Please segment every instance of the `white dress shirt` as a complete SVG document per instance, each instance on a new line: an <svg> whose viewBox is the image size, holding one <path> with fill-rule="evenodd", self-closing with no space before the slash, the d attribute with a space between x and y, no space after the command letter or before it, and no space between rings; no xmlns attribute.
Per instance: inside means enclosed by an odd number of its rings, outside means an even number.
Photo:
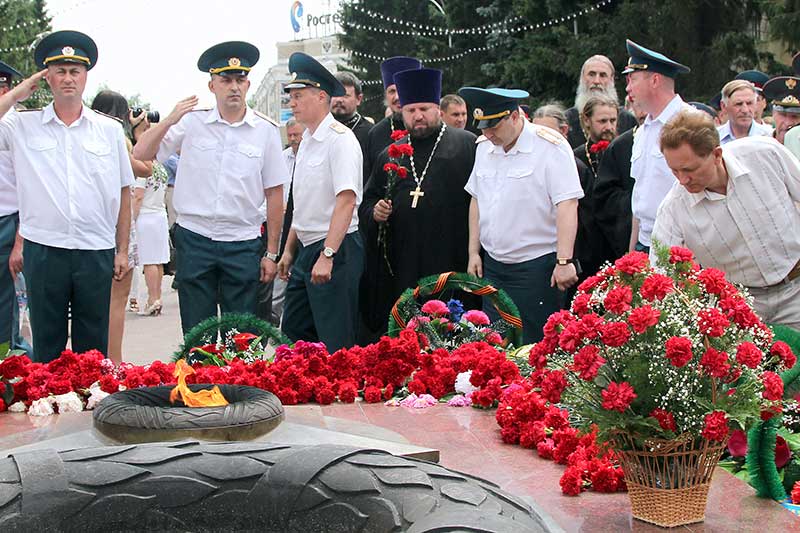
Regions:
<svg viewBox="0 0 800 533"><path fill-rule="evenodd" d="M301 243L306 246L325 239L329 230L337 195L341 192L352 189L356 195L356 204L347 233L352 233L358 230L358 207L362 198L362 173L363 161L361 149L357 139L351 130L337 121L329 113L318 126L313 134L306 128L296 156L293 186L293 202L294 206L292 227L296 232Z"/></svg>
<svg viewBox="0 0 800 533"><path fill-rule="evenodd" d="M290 180L284 161L278 127L248 108L242 121L232 124L222 119L217 108L207 110L197 110L187 114L167 132L159 147L157 158L162 164L174 153L179 151L181 155L176 177L173 199L178 224L182 227L210 239L229 242L249 240L259 237L263 216L261 208L265 200L265 189L285 184Z"/></svg>
<svg viewBox="0 0 800 533"><path fill-rule="evenodd" d="M660 136L664 125L679 112L684 109L693 110L695 109L683 102L679 95L676 95L656 118L649 115L635 133L631 159L631 176L635 181L632 193L632 215L639 220L639 242L646 246L651 246L651 235L658 207L668 192L677 181L666 163L660 148Z"/></svg>
<svg viewBox="0 0 800 533"><path fill-rule="evenodd" d="M582 198L584 194L580 182L573 152L568 143L561 134L549 128L532 124L526 121L523 130L514 146L508 151L487 141L479 142L476 152L475 163L465 189L478 202L480 242L485 251L493 258L502 263L515 264L531 260L556 251L557 239L556 222L557 204L565 200Z"/></svg>
<svg viewBox="0 0 800 533"><path fill-rule="evenodd" d="M84 106L78 119L68 126L58 118L52 103L43 109L6 114L0 122L0 151L9 150L17 182L20 217L20 234L26 239L47 246L70 249L102 250L114 248L120 204L121 188L133 185L134 178L122 126L118 121L95 112Z"/></svg>
<svg viewBox="0 0 800 533"><path fill-rule="evenodd" d="M0 151L0 216L7 216L18 212L18 203L16 181L10 149ZM18 112L13 108L7 114L12 114Z"/></svg>
<svg viewBox="0 0 800 533"><path fill-rule="evenodd" d="M284 149L283 154L287 168L289 172L290 180L294 171L294 167L296 160L296 155L293 150L291 146ZM288 203L288 199L291 185L292 184L288 183L284 185L284 204Z"/></svg>
<svg viewBox="0 0 800 533"><path fill-rule="evenodd" d="M767 125L759 124L753 120L747 136L765 136L772 137L772 128ZM736 139L732 133L730 120L717 128L720 139L720 144L723 145Z"/></svg>
<svg viewBox="0 0 800 533"><path fill-rule="evenodd" d="M781 282L800 259L800 214L794 203L800 201L800 163L785 147L769 137L757 136L735 140L723 146L723 158L728 174L727 194L719 194L708 190L698 193L691 193L678 184L671 190L660 207L652 237L667 246L679 245L691 248L701 266L717 268L725 272L730 281L752 287L766 287Z"/></svg>

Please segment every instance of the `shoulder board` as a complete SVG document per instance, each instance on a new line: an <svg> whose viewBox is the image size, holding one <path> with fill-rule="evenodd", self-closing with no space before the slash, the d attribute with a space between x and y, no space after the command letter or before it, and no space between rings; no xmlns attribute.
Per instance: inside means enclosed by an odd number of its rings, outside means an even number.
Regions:
<svg viewBox="0 0 800 533"><path fill-rule="evenodd" d="M545 127L539 127L536 132L538 136L555 145L558 145L562 143L563 138L560 134Z"/></svg>
<svg viewBox="0 0 800 533"><path fill-rule="evenodd" d="M122 120L114 116L112 116L94 109L91 110L100 115L111 119L116 121L121 124L124 124Z"/></svg>
<svg viewBox="0 0 800 533"><path fill-rule="evenodd" d="M210 107L200 107L198 108L193 108L190 112L209 111L210 111L214 108Z"/></svg>
<svg viewBox="0 0 800 533"><path fill-rule="evenodd" d="M21 109L15 109L16 111L20 113L36 111L42 111L43 108L23 108Z"/></svg>
<svg viewBox="0 0 800 533"><path fill-rule="evenodd" d="M277 127L280 127L280 124L270 117L256 110L253 110L254 114L260 118L268 122Z"/></svg>
<svg viewBox="0 0 800 533"><path fill-rule="evenodd" d="M348 129L345 125L342 124L337 121L332 122L329 127L334 131L339 134L342 134L349 130Z"/></svg>
<svg viewBox="0 0 800 533"><path fill-rule="evenodd" d="M475 143L477 144L482 142L488 140L484 135L481 135L476 138Z"/></svg>
<svg viewBox="0 0 800 533"><path fill-rule="evenodd" d="M374 119L371 117L365 116L364 119L365 120L371 124L374 125L375 123Z"/></svg>

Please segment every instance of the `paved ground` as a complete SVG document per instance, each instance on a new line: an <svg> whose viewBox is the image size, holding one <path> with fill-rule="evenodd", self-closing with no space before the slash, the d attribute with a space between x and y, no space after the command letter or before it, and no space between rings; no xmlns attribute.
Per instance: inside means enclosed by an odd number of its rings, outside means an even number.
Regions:
<svg viewBox="0 0 800 533"><path fill-rule="evenodd" d="M136 364L147 364L157 359L168 361L173 352L178 348L182 340L177 292L171 288L172 276L165 276L163 280L162 291L163 310L161 315L156 317L148 316L140 316L131 312L126 313L125 331L123 341L123 360Z"/></svg>

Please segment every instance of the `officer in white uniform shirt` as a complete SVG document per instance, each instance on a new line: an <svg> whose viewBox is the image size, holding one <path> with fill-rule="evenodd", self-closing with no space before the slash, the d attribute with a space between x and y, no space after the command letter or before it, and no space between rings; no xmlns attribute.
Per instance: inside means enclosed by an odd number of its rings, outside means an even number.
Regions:
<svg viewBox="0 0 800 533"><path fill-rule="evenodd" d="M0 99L0 150L9 150L17 181L20 219L19 233L23 238L23 265L27 284L36 361L46 362L58 357L66 346L68 335L68 311L72 313L71 346L76 353L96 348L104 352L108 345L109 308L112 277L120 280L128 270L128 244L130 225L130 188L134 179L122 126L118 121L86 108L81 101L88 71L96 64L97 48L91 38L79 32L62 31L49 34L37 46L34 53L35 63L45 69L25 80ZM14 104L29 97L42 78L46 79L55 100L44 109L7 114Z"/></svg>
<svg viewBox="0 0 800 533"><path fill-rule="evenodd" d="M549 128L530 123L519 108L519 101L530 96L524 90L464 88L458 92L474 110L473 115L483 135L479 137L474 166L465 190L472 196L469 218L469 254L468 273L490 279L496 287L506 291L519 309L523 324L523 343L541 341L543 326L550 315L562 308L565 291L577 281L577 265L573 258L574 242L578 225L578 200L584 196L571 147L561 134ZM497 311L485 300L484 311L497 320Z"/></svg>
<svg viewBox="0 0 800 533"><path fill-rule="evenodd" d="M692 108L675 93L675 78L678 74L691 72L689 68L670 59L660 53L648 49L629 40L626 44L629 57L628 66L621 72L627 75L626 91L641 110L648 112L643 124L638 128L634 137L631 160L631 176L635 181L632 193L632 207L633 217L630 250L648 251L651 244L651 235L658 207L675 182L675 178L665 162L659 147L659 138L662 127L679 111Z"/></svg>
<svg viewBox="0 0 800 533"><path fill-rule="evenodd" d="M198 100L193 96L180 101L170 115L143 135L134 149L134 156L147 160L156 155L161 162L178 150L181 154L174 191L174 205L177 216L175 235L178 286L182 328L184 333L206 318L217 315L218 304L222 313L234 312L255 314L258 298L258 283L271 283L275 276L283 206L282 190L289 177L282 154L278 124L246 107L246 97L250 84L247 75L260 56L257 47L245 42L225 42L205 50L198 61L198 69L210 74L209 88L216 98L216 106L209 110L193 110ZM261 226L264 218L260 207L267 201L267 248L262 258Z"/></svg>
<svg viewBox="0 0 800 533"><path fill-rule="evenodd" d="M345 89L337 79L311 56L298 52L290 56L289 67L293 79L284 87L290 94L290 104L296 120L306 128L296 156L292 193L294 209L291 228L279 266L280 277L288 281L281 329L294 341L299 339L324 342L331 353L340 348L355 344L358 313L358 286L363 269L364 251L358 228L358 206L362 197L362 152L357 139L351 130L334 119L330 111L331 96L344 96Z"/></svg>
<svg viewBox="0 0 800 533"><path fill-rule="evenodd" d="M15 279L22 269L22 240L17 231L19 223L17 192L10 151L1 151L0 156L0 344L7 344L10 349L23 348L32 353L29 347L22 344L23 340L19 336L19 307L16 300ZM0 95L6 94L11 88L13 78L23 76L15 69L0 60ZM16 113L13 107L8 113Z"/></svg>

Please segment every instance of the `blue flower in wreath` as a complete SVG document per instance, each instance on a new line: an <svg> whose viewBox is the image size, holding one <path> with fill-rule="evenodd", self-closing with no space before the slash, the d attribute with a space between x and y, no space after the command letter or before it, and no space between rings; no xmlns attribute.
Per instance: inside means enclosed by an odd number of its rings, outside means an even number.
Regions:
<svg viewBox="0 0 800 533"><path fill-rule="evenodd" d="M464 308L462 302L456 299L451 299L447 302L447 306L450 312L450 318L452 322L459 322L464 312Z"/></svg>

